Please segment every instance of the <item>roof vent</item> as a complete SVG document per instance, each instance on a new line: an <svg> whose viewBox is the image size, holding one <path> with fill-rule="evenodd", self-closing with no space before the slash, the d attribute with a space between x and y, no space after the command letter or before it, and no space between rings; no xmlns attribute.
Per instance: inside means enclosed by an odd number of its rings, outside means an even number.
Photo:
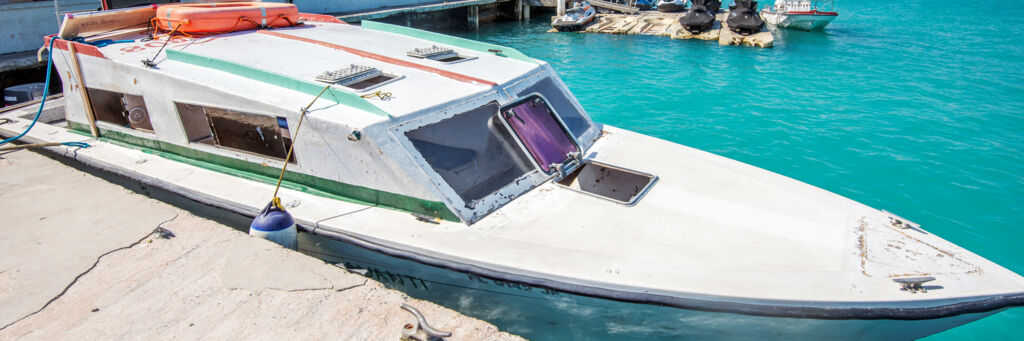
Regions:
<svg viewBox="0 0 1024 341"><path fill-rule="evenodd" d="M433 60L446 63L451 63L473 59L477 57L464 56L457 53L452 49L440 47L435 45L428 48L415 48L407 53L408 56L417 58Z"/></svg>
<svg viewBox="0 0 1024 341"><path fill-rule="evenodd" d="M316 77L316 80L327 83L333 83L343 85L353 83L370 78L381 75L382 72L372 67L352 64L348 68L331 71L326 71L322 74Z"/></svg>
<svg viewBox="0 0 1024 341"><path fill-rule="evenodd" d="M326 71L315 78L317 81L344 86L357 90L366 90L403 78L399 76L385 73L373 67L353 64L346 68L333 71Z"/></svg>

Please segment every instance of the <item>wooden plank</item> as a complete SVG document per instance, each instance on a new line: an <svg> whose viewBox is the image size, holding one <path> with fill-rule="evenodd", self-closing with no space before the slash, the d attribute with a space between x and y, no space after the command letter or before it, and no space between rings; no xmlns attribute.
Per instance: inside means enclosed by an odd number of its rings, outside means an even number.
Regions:
<svg viewBox="0 0 1024 341"><path fill-rule="evenodd" d="M636 7L615 3L610 1L598 0L590 0L590 4L593 6L630 14L636 14L640 10Z"/></svg>
<svg viewBox="0 0 1024 341"><path fill-rule="evenodd" d="M70 60L72 65L72 73L78 86L78 90L81 95L85 112L86 113L91 133L93 137L100 137L96 126L95 117L87 89L84 83L84 79L82 75L82 71L75 48L75 44L68 44L68 51L71 56Z"/></svg>
<svg viewBox="0 0 1024 341"><path fill-rule="evenodd" d="M108 11L79 13L71 13L67 14L58 34L61 39L69 39L86 35L133 27L141 27L147 25L151 19L155 17L156 13L156 9L150 5L143 7L139 7Z"/></svg>

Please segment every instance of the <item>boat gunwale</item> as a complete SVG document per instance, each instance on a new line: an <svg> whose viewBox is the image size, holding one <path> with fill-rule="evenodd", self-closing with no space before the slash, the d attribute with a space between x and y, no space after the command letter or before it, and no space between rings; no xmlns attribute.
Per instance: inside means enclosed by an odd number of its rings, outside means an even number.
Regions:
<svg viewBox="0 0 1024 341"><path fill-rule="evenodd" d="M348 243L375 252L432 266L459 272L474 274L488 279L519 283L587 297L630 303L659 305L689 310L768 317L831 320L924 320L951 317L965 314L990 312L1013 307L1024 306L1024 292L1006 295L962 297L968 301L929 307L901 308L883 307L826 307L831 304L848 302L821 302L823 306L819 307L734 302L678 296L656 293L627 291L566 282L553 279L525 274L514 274L486 268L482 266L399 249L385 245L330 227L321 227L318 221L308 225L303 219L297 219L301 231L338 241ZM802 301L789 301L796 304ZM984 299L968 300L980 297ZM311 229L307 225L316 226Z"/></svg>
<svg viewBox="0 0 1024 341"><path fill-rule="evenodd" d="M486 278L519 283L558 291L570 294L622 302L659 305L689 310L770 317L832 320L922 320L943 318L966 314L988 312L1024 305L1024 292L1001 295L979 296L967 296L955 298L967 301L928 307L901 308L889 307L829 307L829 305L846 304L851 302L820 302L822 306L816 307L777 304L783 302L797 304L808 301L788 301L776 300L762 304L679 296L663 293L642 292L643 288L632 287L636 292L557 280L536 274L511 273L456 259L405 250L376 241L369 237L327 226L321 226L320 221L313 221L296 216L297 225L301 231L351 244L386 255L459 272L475 274ZM74 159L87 165L168 191L195 201L253 218L257 213L258 208L236 204L157 178L145 176L94 157L79 153L69 154L63 146L42 148L52 153ZM102 138L97 142L103 142L114 146L142 151ZM43 138L27 134L25 142L45 142ZM1 112L5 115L24 110L20 108ZM73 133L77 131L69 127L53 126ZM186 167L195 165L168 159ZM736 299L722 296L723 299Z"/></svg>

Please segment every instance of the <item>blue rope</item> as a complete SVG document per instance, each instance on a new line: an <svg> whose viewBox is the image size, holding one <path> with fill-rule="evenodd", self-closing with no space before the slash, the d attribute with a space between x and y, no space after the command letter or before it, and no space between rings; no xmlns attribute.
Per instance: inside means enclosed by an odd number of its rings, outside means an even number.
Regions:
<svg viewBox="0 0 1024 341"><path fill-rule="evenodd" d="M58 40L57 36L52 36L49 46L46 77L41 103L33 121L25 131L14 137L0 141L0 146L19 139L29 132L34 126L40 117L46 102L46 98L48 97L49 93L50 82L53 56L53 46L56 40Z"/></svg>
<svg viewBox="0 0 1024 341"><path fill-rule="evenodd" d="M87 143L81 142L65 142L61 145L72 147L84 148L88 148L91 146Z"/></svg>
<svg viewBox="0 0 1024 341"><path fill-rule="evenodd" d="M111 44L126 43L131 43L136 41L134 40L118 40L106 39L89 42L85 41L85 39L81 37L77 37L72 39L72 41L92 45L98 47L104 47Z"/></svg>
<svg viewBox="0 0 1024 341"><path fill-rule="evenodd" d="M38 121L45 106L46 100L49 95L49 93L53 55L53 46L55 41L59 39L57 36L52 36L49 46L46 77L45 84L41 101L39 108L31 124L20 134L14 137L0 141L0 146L19 139L28 133ZM82 142L65 142L61 144L70 147L87 148L91 146L89 144Z"/></svg>

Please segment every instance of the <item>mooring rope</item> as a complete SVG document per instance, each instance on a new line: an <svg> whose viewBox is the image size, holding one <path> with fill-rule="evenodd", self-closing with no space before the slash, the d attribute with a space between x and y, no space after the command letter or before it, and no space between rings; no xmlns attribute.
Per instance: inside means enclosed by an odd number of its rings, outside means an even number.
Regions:
<svg viewBox="0 0 1024 341"><path fill-rule="evenodd" d="M299 132L305 117L309 109L332 85L328 84L322 90L306 107L301 110L300 119L294 133L294 137L290 145L280 174L276 184L272 200L272 203L280 209L284 210L280 203L280 200L277 195L290 160L293 154L294 147L299 136Z"/></svg>

